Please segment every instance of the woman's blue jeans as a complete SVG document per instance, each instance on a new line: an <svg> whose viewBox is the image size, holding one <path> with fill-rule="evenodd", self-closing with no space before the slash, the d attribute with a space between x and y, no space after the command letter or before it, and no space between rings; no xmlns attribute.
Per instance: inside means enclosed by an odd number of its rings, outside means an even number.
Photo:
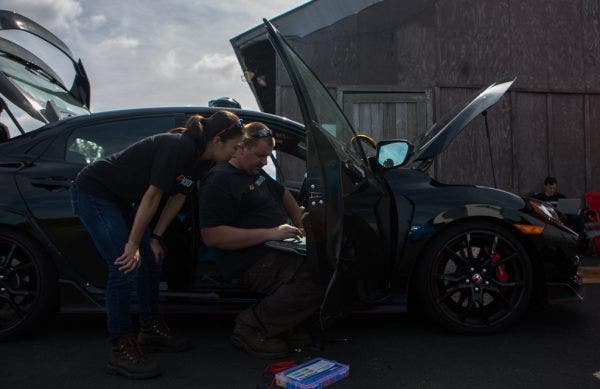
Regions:
<svg viewBox="0 0 600 389"><path fill-rule="evenodd" d="M130 299L131 291L135 288L138 296L140 321L142 326L158 316L159 287L161 268L160 264L156 264L153 253L149 245L150 230L146 230L140 246L141 264L139 268L127 274L120 271L114 262L123 252L128 239L136 208L121 205L89 194L78 189L77 184L71 184L71 198L74 211L88 231L98 251L108 266L108 278L106 289L107 326L109 334L108 341L114 343L122 336L134 333L130 311Z"/></svg>

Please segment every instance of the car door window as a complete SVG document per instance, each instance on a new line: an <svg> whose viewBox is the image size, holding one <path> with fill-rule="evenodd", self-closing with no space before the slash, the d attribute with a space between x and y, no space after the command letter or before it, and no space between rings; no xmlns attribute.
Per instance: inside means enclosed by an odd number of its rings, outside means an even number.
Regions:
<svg viewBox="0 0 600 389"><path fill-rule="evenodd" d="M72 133L67 140L65 158L66 162L87 164L120 151L143 138L159 133L165 132L175 126L175 118L172 116L162 116L160 117L148 117L106 122L77 128Z"/></svg>
<svg viewBox="0 0 600 389"><path fill-rule="evenodd" d="M299 188L304 178L306 171L306 161L291 154L279 150L273 153L276 160L276 164L273 160L271 156L268 159L268 164L263 169L270 175L284 186L292 188Z"/></svg>
<svg viewBox="0 0 600 389"><path fill-rule="evenodd" d="M360 143L356 141L356 134L350 123L329 92L295 52L287 45L287 44L282 47L286 52L287 57L292 63L297 72L298 77L302 80L304 88L302 90L304 99L308 104L310 115L309 122L304 124L308 126L314 125L318 127L335 148L341 160L352 160L354 164L367 166L364 152Z"/></svg>

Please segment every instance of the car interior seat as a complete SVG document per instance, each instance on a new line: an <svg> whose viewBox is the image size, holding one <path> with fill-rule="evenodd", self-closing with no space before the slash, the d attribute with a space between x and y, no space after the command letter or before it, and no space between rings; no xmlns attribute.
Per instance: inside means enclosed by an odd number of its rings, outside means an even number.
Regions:
<svg viewBox="0 0 600 389"><path fill-rule="evenodd" d="M10 132L7 126L1 123L0 124L0 143L2 143L10 139Z"/></svg>

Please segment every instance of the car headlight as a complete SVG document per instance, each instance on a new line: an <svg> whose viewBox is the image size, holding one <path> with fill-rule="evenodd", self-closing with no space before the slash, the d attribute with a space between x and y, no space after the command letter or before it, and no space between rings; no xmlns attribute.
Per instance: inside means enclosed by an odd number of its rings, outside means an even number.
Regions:
<svg viewBox="0 0 600 389"><path fill-rule="evenodd" d="M556 221L560 222L560 219L555 209L549 205L543 202L531 199L528 199L530 205L535 213L542 217L546 221L556 220Z"/></svg>
<svg viewBox="0 0 600 389"><path fill-rule="evenodd" d="M568 227L561 221L559 216L555 209L547 203L534 199L529 198L527 201L534 215L545 222L553 225L563 230L578 235Z"/></svg>

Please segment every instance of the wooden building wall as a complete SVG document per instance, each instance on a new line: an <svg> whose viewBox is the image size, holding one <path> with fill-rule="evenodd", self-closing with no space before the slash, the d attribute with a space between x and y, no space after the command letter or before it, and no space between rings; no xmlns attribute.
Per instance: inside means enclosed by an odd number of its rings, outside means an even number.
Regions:
<svg viewBox="0 0 600 389"><path fill-rule="evenodd" d="M400 93L405 91L430 93L433 122L444 113L471 97L481 88L495 82L518 77L513 87L489 115L493 157L498 188L522 194L542 189L541 182L546 175L557 176L560 191L573 198L587 191L600 191L600 4L600 0L405 0L387 0L305 37L290 41L300 54L339 100L339 90L363 86ZM466 183L492 186L491 163L483 119L478 117L435 162L435 177L443 182ZM287 77L280 64L278 68L277 113L299 119L300 115Z"/></svg>

